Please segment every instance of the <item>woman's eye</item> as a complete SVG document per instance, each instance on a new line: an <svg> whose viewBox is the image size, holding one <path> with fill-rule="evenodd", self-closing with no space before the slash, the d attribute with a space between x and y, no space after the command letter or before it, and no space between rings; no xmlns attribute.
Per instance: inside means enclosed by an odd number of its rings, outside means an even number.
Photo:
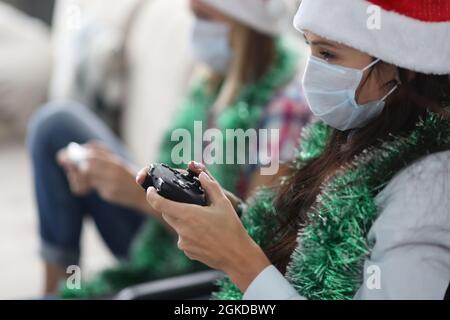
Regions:
<svg viewBox="0 0 450 320"><path fill-rule="evenodd" d="M328 61L329 60L335 57L334 56L334 55L327 51L323 50L319 52L321 56L323 59Z"/></svg>

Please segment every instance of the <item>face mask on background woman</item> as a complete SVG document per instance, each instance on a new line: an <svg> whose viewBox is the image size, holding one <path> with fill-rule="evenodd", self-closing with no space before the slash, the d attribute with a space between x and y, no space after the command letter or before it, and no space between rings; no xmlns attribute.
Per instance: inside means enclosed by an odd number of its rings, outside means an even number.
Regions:
<svg viewBox="0 0 450 320"><path fill-rule="evenodd" d="M230 63L232 56L232 50L230 46L230 35L231 27L227 23L208 21L206 20L196 19L193 30L192 39L191 38L192 51L194 58L198 61L204 63L217 73L225 73Z"/></svg>
<svg viewBox="0 0 450 320"><path fill-rule="evenodd" d="M358 128L362 128L379 115L383 111L385 104L385 99L397 89L398 85L391 89L389 93L380 100L371 102L361 105L356 102L356 92L361 82L364 72L372 67L381 60L377 59L362 70L330 64L323 60L311 55L304 74L303 84L306 97L311 110L315 115L329 125L341 131Z"/></svg>

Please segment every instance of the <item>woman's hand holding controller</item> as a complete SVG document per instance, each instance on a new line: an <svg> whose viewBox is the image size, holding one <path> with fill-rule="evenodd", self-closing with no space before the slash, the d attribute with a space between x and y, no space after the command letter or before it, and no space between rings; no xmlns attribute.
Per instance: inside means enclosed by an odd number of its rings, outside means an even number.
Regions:
<svg viewBox="0 0 450 320"><path fill-rule="evenodd" d="M250 237L236 214L232 203L216 180L209 175L204 166L196 163L190 163L189 170L199 173L199 179L202 187L206 193L210 202L208 206L201 206L171 201L159 195L154 187L148 187L147 192L147 200L154 211L160 213L162 217L173 230L179 235L178 246L190 259L197 260L213 268L226 272L240 289L244 291L255 277L270 263L261 248ZM139 185L143 183L147 175L148 167L139 172L136 180Z"/></svg>
<svg viewBox="0 0 450 320"><path fill-rule="evenodd" d="M209 172L204 164L193 161L192 160L189 164L188 168L192 171L198 175L202 172L204 172L213 180L215 179L214 178ZM245 202L244 201L232 193L227 190L223 189L222 189L225 195L232 204L236 211L239 211L239 206L243 204Z"/></svg>

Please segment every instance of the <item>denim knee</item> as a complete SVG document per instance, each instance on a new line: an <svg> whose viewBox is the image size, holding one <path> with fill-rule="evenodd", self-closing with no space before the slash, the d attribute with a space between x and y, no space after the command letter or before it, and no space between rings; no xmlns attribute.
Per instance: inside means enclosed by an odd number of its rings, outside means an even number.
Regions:
<svg viewBox="0 0 450 320"><path fill-rule="evenodd" d="M51 102L38 109L32 117L28 125L27 136L26 142L28 149L32 155L46 147L50 143L53 138L64 136L64 134L69 128L74 126L77 122L81 121L81 115L87 112L87 108L75 102Z"/></svg>

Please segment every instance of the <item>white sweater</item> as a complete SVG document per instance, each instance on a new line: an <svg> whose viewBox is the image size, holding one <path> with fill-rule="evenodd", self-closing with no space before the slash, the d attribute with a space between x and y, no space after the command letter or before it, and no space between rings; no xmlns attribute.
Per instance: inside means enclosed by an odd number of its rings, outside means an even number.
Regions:
<svg viewBox="0 0 450 320"><path fill-rule="evenodd" d="M377 197L376 201L380 214L368 234L368 241L374 244L372 251L364 266L364 281L353 299L443 299L450 282L450 151L430 155L426 157L400 172ZM244 294L244 299L251 300L264 299L268 300L303 299L277 269L273 266L269 266L256 277Z"/></svg>

